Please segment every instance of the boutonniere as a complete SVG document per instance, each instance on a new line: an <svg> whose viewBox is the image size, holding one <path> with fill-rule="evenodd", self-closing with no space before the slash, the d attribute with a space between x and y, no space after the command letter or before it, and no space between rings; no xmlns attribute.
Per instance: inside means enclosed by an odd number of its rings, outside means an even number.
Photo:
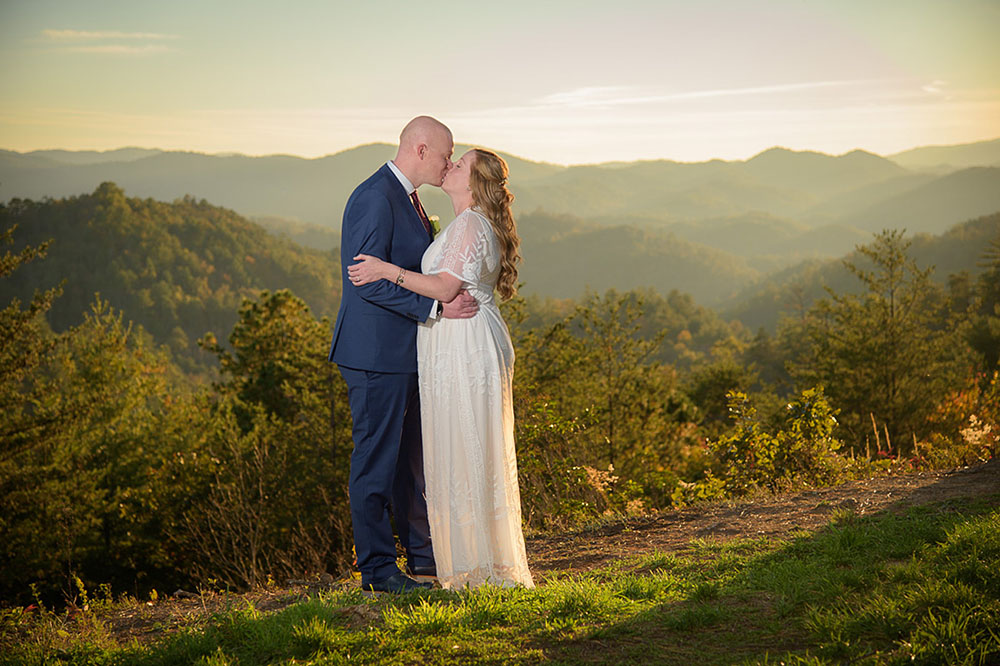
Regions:
<svg viewBox="0 0 1000 666"><path fill-rule="evenodd" d="M437 236L441 230L440 219L438 215L432 215L428 217L434 236Z"/></svg>

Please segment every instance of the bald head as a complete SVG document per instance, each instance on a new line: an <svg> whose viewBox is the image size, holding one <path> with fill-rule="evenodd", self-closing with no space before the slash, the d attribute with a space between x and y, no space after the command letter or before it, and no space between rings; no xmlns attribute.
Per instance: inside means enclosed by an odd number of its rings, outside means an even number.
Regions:
<svg viewBox="0 0 1000 666"><path fill-rule="evenodd" d="M452 140L452 135L450 130L444 124L432 117L428 116L418 116L409 121L400 134L400 149L404 146L422 142L426 143L433 138L442 138L449 141Z"/></svg>
<svg viewBox="0 0 1000 666"><path fill-rule="evenodd" d="M452 166L450 160L454 147L451 131L441 122L429 116L418 116L410 121L401 132L397 155L393 162L407 177L415 187L425 184L440 186L446 173Z"/></svg>

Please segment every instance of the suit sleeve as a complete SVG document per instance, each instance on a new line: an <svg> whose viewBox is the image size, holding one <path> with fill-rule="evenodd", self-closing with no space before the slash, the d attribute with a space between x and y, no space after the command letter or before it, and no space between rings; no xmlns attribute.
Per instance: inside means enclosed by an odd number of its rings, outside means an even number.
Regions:
<svg viewBox="0 0 1000 666"><path fill-rule="evenodd" d="M356 288L346 277L346 267L354 262L353 257L359 254L367 254L389 262L396 263L391 256L393 216L389 201L377 191L363 192L352 204L346 216L342 241L343 249L342 258L345 288L356 289L360 297L366 301L416 321L426 321L431 311L434 300L407 290L387 280L379 280ZM409 266L402 266L408 270L414 270Z"/></svg>

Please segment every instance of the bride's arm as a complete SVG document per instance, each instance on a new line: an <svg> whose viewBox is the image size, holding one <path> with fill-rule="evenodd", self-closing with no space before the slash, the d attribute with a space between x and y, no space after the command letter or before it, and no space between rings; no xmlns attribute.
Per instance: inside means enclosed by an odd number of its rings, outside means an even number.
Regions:
<svg viewBox="0 0 1000 666"><path fill-rule="evenodd" d="M353 259L361 262L348 267L348 275L353 285L360 286L381 279L387 280L415 293L437 300L442 303L449 303L456 297L463 286L462 281L452 275L445 273L426 275L418 272L408 271L371 255L359 254Z"/></svg>

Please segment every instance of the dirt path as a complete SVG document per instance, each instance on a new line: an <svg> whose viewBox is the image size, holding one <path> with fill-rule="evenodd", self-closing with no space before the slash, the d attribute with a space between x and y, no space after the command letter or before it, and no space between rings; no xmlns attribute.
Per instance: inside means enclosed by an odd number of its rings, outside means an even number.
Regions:
<svg viewBox="0 0 1000 666"><path fill-rule="evenodd" d="M781 537L793 531L816 529L828 522L832 513L838 509L851 510L860 515L886 510L898 511L910 506L954 499L1000 494L1000 458L987 463L946 472L930 472L882 477L852 482L843 485L742 502L728 502L661 512L653 516L632 519L606 527L573 534L529 539L527 543L529 565L534 573L544 575L548 571L584 571L598 567L613 559L656 551L682 550L690 540L697 538L725 539L736 538Z"/></svg>

